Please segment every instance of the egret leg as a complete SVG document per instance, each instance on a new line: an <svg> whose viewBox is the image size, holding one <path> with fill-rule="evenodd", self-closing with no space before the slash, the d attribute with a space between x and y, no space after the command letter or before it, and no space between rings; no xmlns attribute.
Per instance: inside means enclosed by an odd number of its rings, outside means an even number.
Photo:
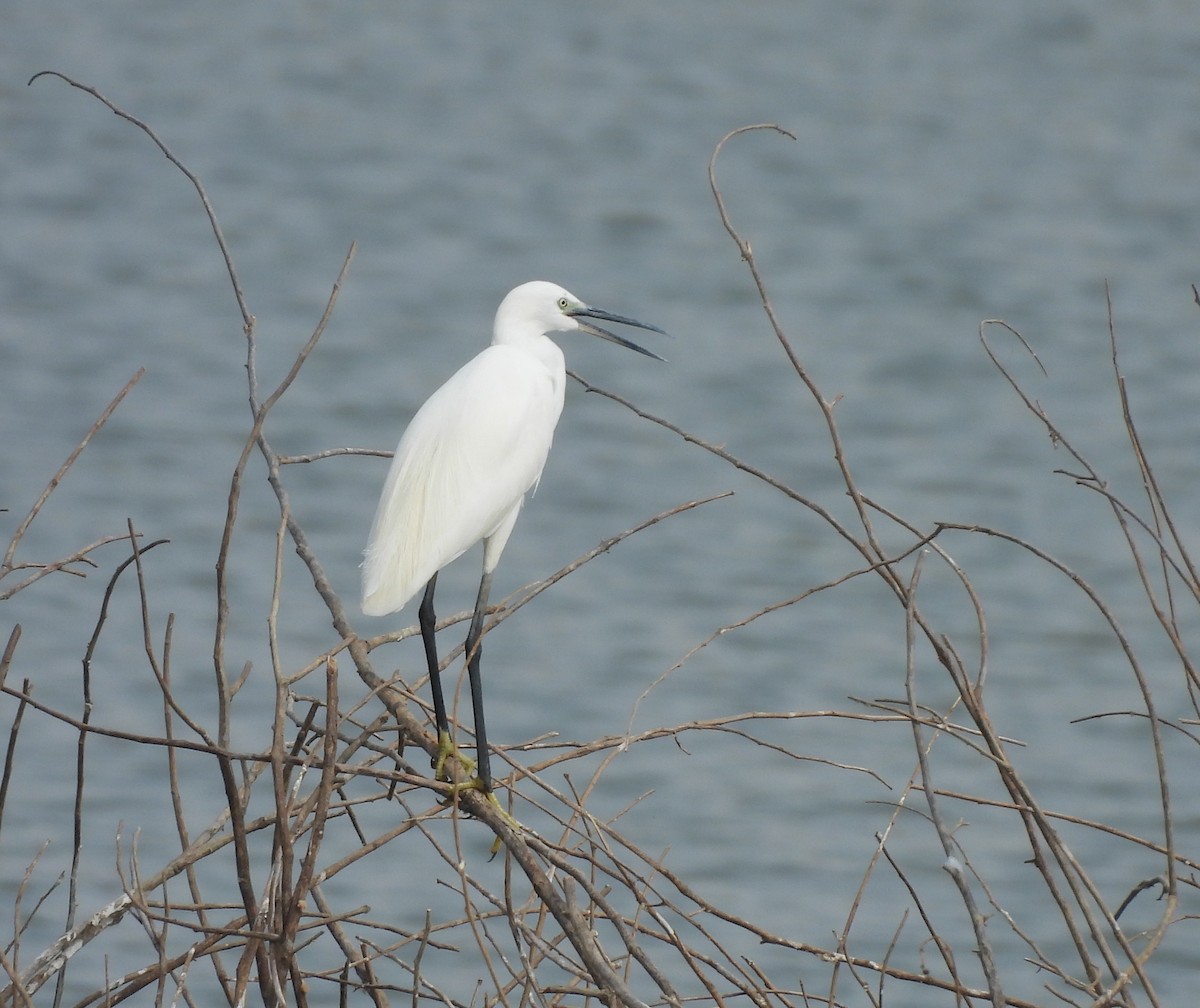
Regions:
<svg viewBox="0 0 1200 1008"><path fill-rule="evenodd" d="M478 787L487 797L492 797L492 779L490 769L489 749L486 735L482 686L480 671L481 643L482 628L493 572L485 570L481 580L475 607L465 647L468 658L468 671L473 711L476 740L476 752L478 775Z"/></svg>
<svg viewBox="0 0 1200 1008"><path fill-rule="evenodd" d="M435 636L436 619L433 601L437 578L436 572L428 583L418 612L420 629L427 661L428 672L433 699L438 743L438 750L433 764L436 778L443 778L445 761L455 749L451 738L442 688Z"/></svg>
<svg viewBox="0 0 1200 1008"><path fill-rule="evenodd" d="M469 783L458 786L462 788L476 788L497 808L513 829L520 830L522 825L501 806L493 791L493 784L490 768L490 755L485 726L483 697L480 667L482 629L493 573L485 569L481 581L465 647L475 727L477 777ZM498 835L492 847L491 853L494 858L502 844L502 838Z"/></svg>

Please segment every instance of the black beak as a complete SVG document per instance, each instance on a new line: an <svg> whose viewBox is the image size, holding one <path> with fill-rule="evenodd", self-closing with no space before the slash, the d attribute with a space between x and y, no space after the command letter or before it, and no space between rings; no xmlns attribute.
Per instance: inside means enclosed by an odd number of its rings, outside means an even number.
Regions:
<svg viewBox="0 0 1200 1008"><path fill-rule="evenodd" d="M583 317L594 318L668 335L665 331L655 326L627 317L611 313L595 307L585 305L567 309L565 313L577 319L579 328L583 331L635 351L652 358L665 362L665 358L635 343L596 325L583 321Z"/></svg>

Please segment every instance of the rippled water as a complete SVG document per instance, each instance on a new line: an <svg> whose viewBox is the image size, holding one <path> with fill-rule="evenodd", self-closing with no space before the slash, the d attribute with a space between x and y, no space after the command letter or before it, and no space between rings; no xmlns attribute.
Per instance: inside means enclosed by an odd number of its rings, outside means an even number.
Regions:
<svg viewBox="0 0 1200 1008"><path fill-rule="evenodd" d="M1139 426L1186 539L1195 543L1197 312L1189 286L1196 279L1200 26L1185 3L814 3L705 10L673 0L643 7L468 3L399 11L388 5L85 5L17 0L0 41L0 268L3 539L92 420L139 366L148 373L65 481L24 545L30 560L121 530L130 516L148 537L172 539L152 556L156 607L177 613L174 671L182 694L209 717L213 570L231 470L248 426L240 320L194 192L142 135L60 81L25 79L49 67L93 85L152 126L209 187L257 321L264 387L276 381L315 324L351 240L359 250L327 335L271 424L276 448L295 453L346 445L389 448L426 393L486 341L494 306L513 284L540 276L674 333L666 368L590 341L567 345L569 364L593 381L768 470L844 520L850 517L819 413L782 358L708 192L707 159L724 132L751 122L779 122L798 139L758 132L731 143L718 169L731 214L752 242L782 324L835 411L850 463L866 494L917 524L978 521L1031 538L1101 585L1149 660L1165 717L1188 715L1170 652L1156 640L1102 501L1049 471L1073 465L1021 407L980 350L979 320L1001 316L1034 344L1048 377L993 329L1002 357L1121 492L1138 498L1109 370L1105 281ZM858 560L815 515L608 401L572 389L542 486L524 514L498 573L498 595L545 576L603 539L669 506L731 488L737 495L666 522L587 566L489 636L489 729L496 741L623 732L645 688L718 628L853 569ZM624 824L648 849L669 844L675 868L737 911L819 944L840 925L873 843L894 794L868 778L717 745L626 758L605 780L596 807L614 811L651 786L656 794ZM1069 723L1081 715L1140 706L1128 673L1096 614L1062 577L990 538L946 539L988 605L992 710L1045 803L1157 836L1144 737L1127 722ZM635 728L753 709L821 710L903 693L903 614L864 579L726 635L688 661L638 707ZM78 665L115 552L85 584L60 576L8 602L3 622L59 631L26 634L18 667L48 703L78 705ZM288 471L294 506L339 590L355 598L358 559L385 463L354 457ZM21 740L45 774L17 779L1 853L7 892L42 839L69 821L73 738L50 730ZM273 503L255 481L243 499L229 662L269 667L262 618L270 582ZM804 753L875 768L895 786L912 770L910 737L809 718L776 726L780 743ZM148 757L116 746L90 782L96 836L141 826L145 860L172 832L134 787ZM147 730L140 640L108 636L97 666L98 722ZM991 880L1015 899L1030 873L1021 841L971 808L962 838ZM331 642L298 568L289 568L284 655L299 663ZM912 825L895 843L951 927L962 926L933 835ZM1070 837L1113 901L1158 866L1082 833ZM972 619L949 575L929 564L923 581L929 610L969 644ZM885 892L858 929L863 954L881 956L905 903ZM1196 784L1185 748L1172 749L1183 844L1194 844ZM1194 953L1169 952L1159 992L1190 989ZM468 605L476 570L465 560L444 578L445 605ZM945 787L990 788L974 764L945 758ZM107 838L82 904L112 898ZM248 701L236 735L249 748L262 744L260 711ZM929 703L945 702L947 690L932 662L920 674ZM761 948L752 954L787 978L808 968ZM899 548L910 540L879 519L884 540ZM397 900L429 900L398 880ZM127 596L119 619L137 625Z"/></svg>

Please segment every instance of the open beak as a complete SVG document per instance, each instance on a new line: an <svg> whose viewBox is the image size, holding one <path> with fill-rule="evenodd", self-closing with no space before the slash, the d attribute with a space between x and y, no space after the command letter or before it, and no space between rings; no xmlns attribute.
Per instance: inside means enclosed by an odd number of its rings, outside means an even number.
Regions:
<svg viewBox="0 0 1200 1008"><path fill-rule="evenodd" d="M665 362L665 358L635 343L598 326L583 320L585 318L594 318L668 335L665 331L655 326L627 317L611 313L586 304L566 309L565 313L577 320L580 330L625 347L652 358Z"/></svg>

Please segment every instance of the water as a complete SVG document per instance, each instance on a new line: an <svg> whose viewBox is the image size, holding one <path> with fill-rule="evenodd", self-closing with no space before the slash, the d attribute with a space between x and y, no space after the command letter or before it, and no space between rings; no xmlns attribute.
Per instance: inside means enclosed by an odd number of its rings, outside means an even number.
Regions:
<svg viewBox="0 0 1200 1008"><path fill-rule="evenodd" d="M351 240L360 248L328 331L268 430L280 452L391 446L422 397L484 342L496 303L513 284L538 276L673 332L667 368L588 340L567 345L569 363L587 377L779 477L844 522L852 521L819 412L787 366L708 193L707 157L727 130L775 121L798 137L753 133L729 145L717 170L731 213L752 244L783 326L835 411L850 464L865 493L923 528L938 520L990 525L1029 538L1093 580L1145 658L1163 717L1189 716L1178 673L1140 598L1106 504L1050 470L1078 468L1021 407L979 348L979 320L1002 316L1034 344L1047 377L999 330L988 334L1003 359L1118 491L1140 502L1110 376L1105 281L1139 428L1186 542L1195 542L1196 430L1195 182L1200 35L1189 5L864 3L706 10L678 2L593 9L537 2L517 9L474 3L398 11L389 5L90 5L18 2L6 13L0 77L0 247L3 539L104 405L140 366L148 371L30 529L21 556L37 560L135 525L149 538L171 538L147 557L156 640L174 611L173 676L191 711L211 725L213 572L232 468L248 430L240 319L194 192L141 134L58 80L24 81L49 67L93 85L146 122L206 182L257 321L262 386L273 387L315 324ZM848 699L903 696L903 614L869 577L813 596L720 637L638 698L715 630L853 570L861 561L817 516L672 435L572 388L549 465L498 571L497 596L547 575L605 538L678 503L731 488L737 495L668 520L584 567L489 636L489 731L505 744L556 732L573 740L753 710L853 710ZM827 947L848 905L913 759L910 729L811 717L762 725L757 733L800 754L874 769L888 782L709 736L628 752L601 780L592 807L610 815L653 788L621 825L717 903L778 933ZM988 606L990 709L1044 805L1158 838L1157 801L1144 731L1130 719L1072 720L1142 705L1098 612L1063 578L1009 544L962 534L944 538ZM9 683L28 674L42 700L78 712L80 659L121 548L108 546L88 580L52 577L7 603L4 623L26 627ZM142 863L161 864L174 834L166 811L139 782L159 771L145 751L96 740L89 789L85 910L113 898L112 835L139 828ZM234 548L229 666L255 665L234 729L238 745L263 746L268 651L265 632L276 510L252 459ZM57 838L40 870L43 883L66 865L75 735L42 721L23 735L1 850L8 893L44 837ZM386 463L347 457L287 471L293 506L340 593L356 598L356 564ZM137 601L125 581L96 656L97 723L132 731L161 730L141 648ZM1048 918L1012 820L974 806L953 807L969 856L1027 929ZM948 933L966 927L933 833L908 816L891 848ZM1074 829L1067 836L1113 906L1134 882L1162 870L1155 857ZM283 660L297 667L333 643L303 572L288 555ZM859 955L882 957L908 896L881 873L851 934ZM928 560L921 582L929 613L971 657L974 617L947 572ZM986 767L942 742L938 784L999 798ZM746 951L782 983L826 987L826 966L755 944ZM1190 749L1170 740L1181 847L1196 841ZM1152 976L1164 998L1191 989L1196 957L1174 936ZM1007 993L1039 998L1041 979L1011 964L1026 951L992 920L1009 965ZM209 765L188 779L196 826L221 805ZM445 605L468 605L476 570L466 559L444 577ZM438 895L400 874L387 897L419 915ZM918 687L929 704L947 702L945 678L923 653ZM897 951L911 967L921 938L910 920ZM901 550L911 539L878 519L883 541ZM925 992L892 986L892 1001L923 1005ZM402 644L387 661L412 667L419 654ZM370 884L345 900L374 903Z"/></svg>

